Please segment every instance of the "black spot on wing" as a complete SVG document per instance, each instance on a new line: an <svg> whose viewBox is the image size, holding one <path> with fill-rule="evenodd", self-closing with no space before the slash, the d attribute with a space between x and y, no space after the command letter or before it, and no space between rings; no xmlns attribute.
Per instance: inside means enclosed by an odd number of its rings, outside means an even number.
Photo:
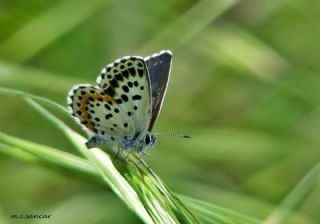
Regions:
<svg viewBox="0 0 320 224"><path fill-rule="evenodd" d="M122 93L121 97L124 102L128 102L128 98L127 95L123 94Z"/></svg>
<svg viewBox="0 0 320 224"><path fill-rule="evenodd" d="M110 81L110 84L113 86L111 87L117 88L119 86L117 81L118 80L114 79Z"/></svg>
<svg viewBox="0 0 320 224"><path fill-rule="evenodd" d="M122 86L123 91L127 93L129 92L129 90L128 86Z"/></svg>
<svg viewBox="0 0 320 224"><path fill-rule="evenodd" d="M132 100L141 100L143 98L139 95L134 95L133 97L132 95Z"/></svg>
<svg viewBox="0 0 320 224"><path fill-rule="evenodd" d="M118 74L115 76L116 80L121 81L123 81L123 76L120 74Z"/></svg>
<svg viewBox="0 0 320 224"><path fill-rule="evenodd" d="M116 103L118 104L122 104L122 100L120 99L115 99Z"/></svg>
<svg viewBox="0 0 320 224"><path fill-rule="evenodd" d="M113 87L111 87L107 88L104 92L106 94L112 97L114 97L115 93L115 91Z"/></svg>
<svg viewBox="0 0 320 224"><path fill-rule="evenodd" d="M128 69L130 73L133 77L136 75L136 70L134 68L130 68Z"/></svg>
<svg viewBox="0 0 320 224"><path fill-rule="evenodd" d="M125 70L122 72L122 76L126 78L129 78L129 74L127 70Z"/></svg>
<svg viewBox="0 0 320 224"><path fill-rule="evenodd" d="M106 118L107 121L108 119L113 117L113 115L111 114L106 114L105 118Z"/></svg>
<svg viewBox="0 0 320 224"><path fill-rule="evenodd" d="M144 70L142 69L138 69L138 71L139 77L143 77Z"/></svg>
<svg viewBox="0 0 320 224"><path fill-rule="evenodd" d="M104 105L107 110L111 110L111 107L107 104Z"/></svg>

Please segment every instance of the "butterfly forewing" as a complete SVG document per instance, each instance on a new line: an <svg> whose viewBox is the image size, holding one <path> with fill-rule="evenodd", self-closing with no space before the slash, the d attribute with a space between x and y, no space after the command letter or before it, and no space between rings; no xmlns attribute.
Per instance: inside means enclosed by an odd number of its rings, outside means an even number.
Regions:
<svg viewBox="0 0 320 224"><path fill-rule="evenodd" d="M170 76L171 65L172 59L172 53L169 51L163 51L159 53L146 58L145 60L150 77L150 79L152 90L152 115L150 123L148 130L151 131L154 124L160 112L161 108L163 102L167 87Z"/></svg>
<svg viewBox="0 0 320 224"><path fill-rule="evenodd" d="M108 94L112 95L112 96L129 118L134 129L133 134L132 131L130 137L141 138L146 134L151 117L151 96L149 75L144 59L140 57L125 57L120 59L109 65L103 70L101 76L97 80L98 85Z"/></svg>

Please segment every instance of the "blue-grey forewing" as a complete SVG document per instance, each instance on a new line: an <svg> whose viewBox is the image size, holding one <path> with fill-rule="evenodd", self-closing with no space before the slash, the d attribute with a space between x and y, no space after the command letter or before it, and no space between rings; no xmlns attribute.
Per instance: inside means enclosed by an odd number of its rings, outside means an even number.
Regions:
<svg viewBox="0 0 320 224"><path fill-rule="evenodd" d="M149 73L152 92L152 114L151 119L148 130L151 131L156 120L160 112L165 95L169 80L170 76L171 65L172 59L172 53L169 51L162 51L159 53L145 58L146 65Z"/></svg>

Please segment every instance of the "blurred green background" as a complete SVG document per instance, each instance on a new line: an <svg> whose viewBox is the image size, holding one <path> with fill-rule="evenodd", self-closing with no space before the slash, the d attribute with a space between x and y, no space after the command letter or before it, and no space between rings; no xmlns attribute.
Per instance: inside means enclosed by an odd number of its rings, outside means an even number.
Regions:
<svg viewBox="0 0 320 224"><path fill-rule="evenodd" d="M25 91L49 98L66 106L66 94L72 86L79 83L93 83L102 68L117 58L127 55L147 56L165 49L173 50L173 65L172 74L163 108L154 130L170 132L192 134L193 139L162 137L146 159L155 172L176 192L204 200L258 219L263 219L271 213L309 170L319 162L320 100L320 44L319 40L320 2L316 0L246 0L241 1L225 0L174 0L154 1L122 0L118 1L104 0L46 1L0 0L0 85ZM102 223L140 223L139 219L110 191L87 180L0 154L0 223L11 223L10 214L41 213L53 214L55 218L46 223ZM17 98L1 95L0 123L2 132L65 150L72 153L78 154L60 132L31 108ZM303 200L295 210L291 223L320 223L320 183ZM59 116L74 129L81 131L71 118ZM40 219L32 223L44 223Z"/></svg>

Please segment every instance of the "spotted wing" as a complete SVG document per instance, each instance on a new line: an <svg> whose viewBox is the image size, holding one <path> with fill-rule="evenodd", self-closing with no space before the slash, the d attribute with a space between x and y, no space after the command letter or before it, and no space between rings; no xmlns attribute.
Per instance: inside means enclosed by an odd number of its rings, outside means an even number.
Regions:
<svg viewBox="0 0 320 224"><path fill-rule="evenodd" d="M172 53L169 51L162 51L159 53L145 58L145 60L150 77L151 86L152 92L152 116L148 130L151 131L156 120L160 112L165 95L169 80L170 76L171 65L172 59Z"/></svg>
<svg viewBox="0 0 320 224"><path fill-rule="evenodd" d="M143 59L139 57L124 57L107 66L103 69L101 74L97 79L98 86L94 87L89 85L82 85L76 86L70 91L68 99L70 108L74 117L76 117L84 127L99 136L103 136L103 138L121 144L125 138L132 139L136 138L140 139L145 136L151 117L151 106L150 83L147 69Z"/></svg>
<svg viewBox="0 0 320 224"><path fill-rule="evenodd" d="M124 57L107 66L102 70L102 74L97 78L97 82L100 88L104 90L104 92L112 97L129 119L131 126L133 126L133 133L129 133L131 137L140 139L145 136L151 119L151 89L148 71L144 59L136 56L129 57Z"/></svg>
<svg viewBox="0 0 320 224"><path fill-rule="evenodd" d="M101 136L107 141L111 143L118 143L122 141L123 136L128 135L133 132L133 124L129 128L130 119L125 113L116 101L111 96L104 93L105 92L98 87L95 87L88 84L83 84L73 87L69 94L68 99L69 109L72 113L72 114L85 130L87 130L96 135Z"/></svg>

